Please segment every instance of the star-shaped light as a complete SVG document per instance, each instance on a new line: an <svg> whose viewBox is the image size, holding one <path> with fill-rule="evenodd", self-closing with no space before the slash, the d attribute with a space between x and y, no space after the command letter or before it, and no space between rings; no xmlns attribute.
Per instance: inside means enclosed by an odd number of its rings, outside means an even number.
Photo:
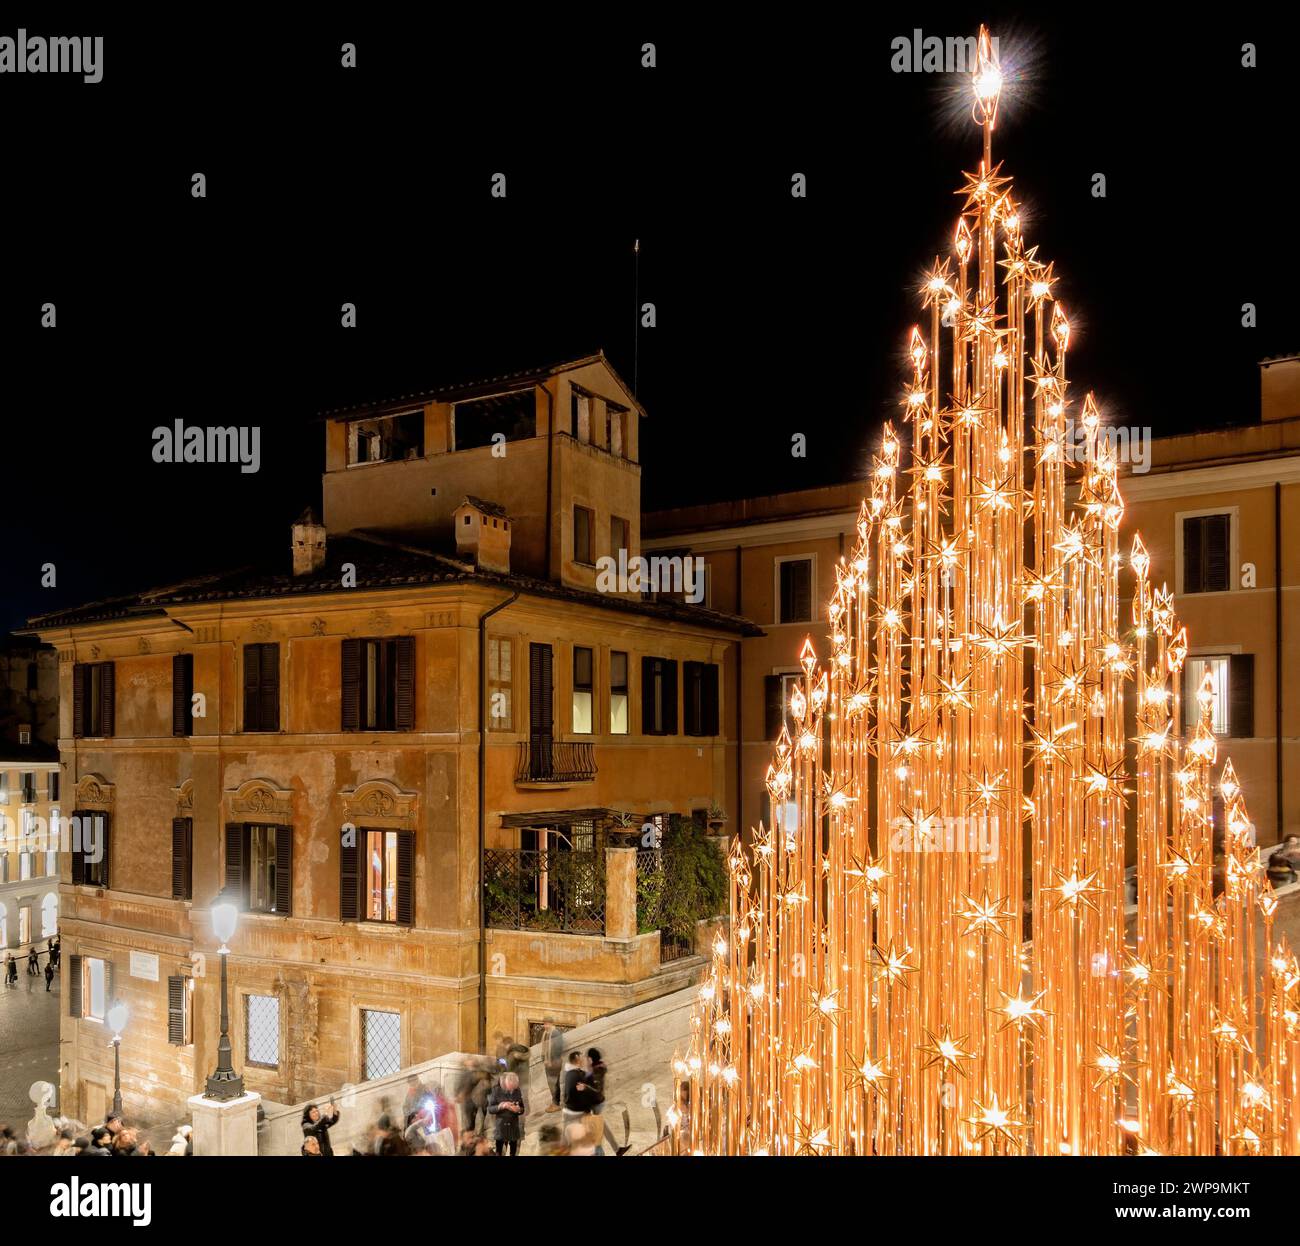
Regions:
<svg viewBox="0 0 1300 1246"><path fill-rule="evenodd" d="M923 1069L938 1065L944 1069L951 1069L963 1077L967 1076L966 1072L960 1065L960 1061L974 1059L974 1053L964 1050L965 1037L958 1039L954 1038L950 1027L945 1025L937 1038L931 1031L926 1030L927 1043L917 1045L917 1050L929 1057L923 1064Z"/></svg>
<svg viewBox="0 0 1300 1246"><path fill-rule="evenodd" d="M1073 868L1068 877L1060 871L1055 872L1060 882L1043 890L1061 893L1053 908L1058 909L1064 905L1075 911L1080 903L1099 913L1094 897L1102 889L1096 885L1097 875L1095 871L1081 878L1077 868Z"/></svg>
<svg viewBox="0 0 1300 1246"><path fill-rule="evenodd" d="M962 936L977 933L986 936L990 933L995 933L1002 937L1008 937L1004 925L1013 921L1016 915L1008 906L1008 902L1004 898L992 899L986 888L979 902L966 894L962 894L962 902L965 907L959 910L957 915L968 923Z"/></svg>
<svg viewBox="0 0 1300 1246"><path fill-rule="evenodd" d="M975 1128L974 1141L980 1142L987 1138L1003 1138L1012 1145L1020 1145L1015 1131L1024 1128L1025 1122L1014 1117L1015 1108L1002 1109L995 1093L987 1106L976 1102L976 1116L966 1119L966 1123Z"/></svg>

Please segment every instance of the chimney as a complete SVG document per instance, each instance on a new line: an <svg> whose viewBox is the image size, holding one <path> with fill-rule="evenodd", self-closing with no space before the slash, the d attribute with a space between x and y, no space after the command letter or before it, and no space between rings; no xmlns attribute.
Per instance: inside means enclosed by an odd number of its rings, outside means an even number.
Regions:
<svg viewBox="0 0 1300 1246"><path fill-rule="evenodd" d="M1261 401L1261 420L1265 422L1300 416L1300 354L1267 358L1260 362Z"/></svg>
<svg viewBox="0 0 1300 1246"><path fill-rule="evenodd" d="M465 500L453 513L457 557L473 560L480 569L502 573L510 573L510 521L504 509L499 505L466 495Z"/></svg>
<svg viewBox="0 0 1300 1246"><path fill-rule="evenodd" d="M326 528L316 520L313 510L308 507L291 527L292 574L297 577L311 574L319 571L324 567L326 551Z"/></svg>

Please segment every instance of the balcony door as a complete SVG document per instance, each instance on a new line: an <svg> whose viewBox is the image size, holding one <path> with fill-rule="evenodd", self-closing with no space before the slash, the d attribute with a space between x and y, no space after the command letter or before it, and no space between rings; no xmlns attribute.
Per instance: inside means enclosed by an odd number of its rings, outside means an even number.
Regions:
<svg viewBox="0 0 1300 1246"><path fill-rule="evenodd" d="M552 773L553 717L553 650L549 644L530 643L529 755L529 770L532 777L547 778Z"/></svg>

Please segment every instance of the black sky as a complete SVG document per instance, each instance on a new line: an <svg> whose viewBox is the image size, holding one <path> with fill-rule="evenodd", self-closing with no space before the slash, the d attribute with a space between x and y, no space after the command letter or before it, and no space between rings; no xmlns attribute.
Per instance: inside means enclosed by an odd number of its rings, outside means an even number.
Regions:
<svg viewBox="0 0 1300 1246"><path fill-rule="evenodd" d="M1164 432L1257 420L1257 359L1300 348L1294 86L1300 29L1237 4L1210 26L1178 11L897 6L845 25L840 12L790 10L741 20L563 16L529 25L496 13L476 27L439 22L275 24L259 13L121 23L11 13L1 32L105 34L104 82L0 75L0 108L10 121L5 151L5 255L0 292L0 414L5 432L6 624L66 604L244 562L257 549L287 547L287 522L318 495L322 449L317 410L603 349L630 380L634 317L632 241L641 238L640 298L656 303L659 326L640 335L638 390L651 415L642 439L647 507L850 480L861 472L895 403L919 275L952 235L962 172L978 162L978 129L954 109L950 78L890 70L895 36L968 34L989 20L1018 83L1003 107L996 146L1028 209L1028 235L1055 264L1073 327L1071 379L1095 390L1111 418ZM262 470L153 463L151 429L176 420L260 425ZM358 304L359 328L338 328L341 302ZM358 69L339 68L339 44L358 43ZM57 303L58 329L39 329L40 304ZM489 177L507 173L508 199L489 198ZM1243 42L1258 43L1259 68L1241 68ZM193 171L207 174L208 199L190 198ZM808 435L807 459L790 458L791 433ZM640 45L657 44L658 68L640 68ZM790 197L794 171L808 175L808 199ZM58 588L39 587L44 562L57 564ZM1242 303L1257 305L1259 327L1241 328ZM1107 176L1107 198L1090 194L1096 172Z"/></svg>

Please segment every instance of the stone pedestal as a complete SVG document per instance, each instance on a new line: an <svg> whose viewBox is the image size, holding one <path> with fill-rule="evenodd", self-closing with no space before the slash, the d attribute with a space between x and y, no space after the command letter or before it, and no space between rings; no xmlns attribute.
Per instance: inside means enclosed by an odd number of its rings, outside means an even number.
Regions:
<svg viewBox="0 0 1300 1246"><path fill-rule="evenodd" d="M193 1128L193 1153L197 1156L222 1155L256 1156L258 1152L257 1135L257 1110L261 1095L250 1092L235 1099L222 1102L195 1095L188 1099Z"/></svg>
<svg viewBox="0 0 1300 1246"><path fill-rule="evenodd" d="M637 937L636 884L636 864L637 850L633 847L606 847L605 938L609 940L630 941Z"/></svg>

